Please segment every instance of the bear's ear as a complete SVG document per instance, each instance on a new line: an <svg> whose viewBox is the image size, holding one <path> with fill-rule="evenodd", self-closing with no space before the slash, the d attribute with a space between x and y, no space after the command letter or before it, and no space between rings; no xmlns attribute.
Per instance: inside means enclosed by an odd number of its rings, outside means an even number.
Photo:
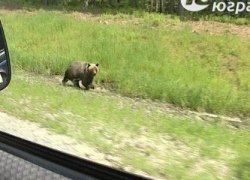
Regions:
<svg viewBox="0 0 250 180"><path fill-rule="evenodd" d="M98 67L99 65L97 62L96 66Z"/></svg>
<svg viewBox="0 0 250 180"><path fill-rule="evenodd" d="M87 65L87 68L90 67L91 64L89 62Z"/></svg>

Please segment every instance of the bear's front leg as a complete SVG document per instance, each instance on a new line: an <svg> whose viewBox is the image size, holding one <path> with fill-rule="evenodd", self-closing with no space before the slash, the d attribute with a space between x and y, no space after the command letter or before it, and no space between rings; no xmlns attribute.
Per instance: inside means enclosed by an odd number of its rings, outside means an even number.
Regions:
<svg viewBox="0 0 250 180"><path fill-rule="evenodd" d="M94 89L95 89L95 87L92 83L91 85L90 83L89 88Z"/></svg>
<svg viewBox="0 0 250 180"><path fill-rule="evenodd" d="M85 90L89 90L89 86L84 86L85 88Z"/></svg>

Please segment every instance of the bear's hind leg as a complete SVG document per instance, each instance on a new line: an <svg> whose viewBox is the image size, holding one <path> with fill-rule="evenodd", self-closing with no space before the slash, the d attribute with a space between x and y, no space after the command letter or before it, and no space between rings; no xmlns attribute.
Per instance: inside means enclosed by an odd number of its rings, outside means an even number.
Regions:
<svg viewBox="0 0 250 180"><path fill-rule="evenodd" d="M68 80L65 76L63 80L62 79L62 84L64 85L68 82L69 78Z"/></svg>
<svg viewBox="0 0 250 180"><path fill-rule="evenodd" d="M74 86L80 88L79 80L77 79L73 80L73 82Z"/></svg>

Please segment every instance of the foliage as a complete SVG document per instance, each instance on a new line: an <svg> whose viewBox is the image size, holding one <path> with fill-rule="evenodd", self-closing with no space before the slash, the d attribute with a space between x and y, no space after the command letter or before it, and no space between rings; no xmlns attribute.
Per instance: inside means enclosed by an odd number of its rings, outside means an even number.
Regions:
<svg viewBox="0 0 250 180"><path fill-rule="evenodd" d="M117 92L134 97L144 97L168 102L184 107L211 112L217 112L229 115L242 115L249 116L250 108L250 71L249 50L250 46L248 38L242 38L228 33L213 35L208 33L194 32L191 26L183 25L178 18L140 11L136 11L133 15L118 13L114 15L106 14L90 17L75 13L68 14L60 11L5 11L1 9L0 15L6 32L13 68L13 75L11 84L8 88L0 97L0 106L1 110L30 121L34 121L51 130L68 135L92 145L102 152L117 155L122 160L118 162L121 167L132 167L137 170L144 171L152 175L166 179L237 179L248 179L250 170L249 157L249 129L231 129L224 126L222 122L213 123L195 120L185 115L171 114L160 107L138 100L133 100L110 93L83 92L69 87L62 87L60 81L65 69L70 62L76 59L81 59L93 62L99 62L101 66L100 73L97 77L98 85L110 88ZM137 141L140 137L146 137L143 142ZM229 22L232 20L226 16L224 20ZM52 75L60 75L59 80ZM148 141L151 146L142 144Z"/></svg>
<svg viewBox="0 0 250 180"><path fill-rule="evenodd" d="M250 108L250 90L249 67L250 45L248 41L229 34L212 36L206 33L194 33L190 27L178 25L178 20L167 19L163 16L150 14L144 15L138 25L128 23L124 25L113 23L108 15L101 16L99 20L81 20L59 12L38 11L35 15L4 14L2 20L5 26L7 36L9 43L11 56L15 67L42 74L58 74L63 75L65 69L70 62L77 59L101 63L101 70L97 80L100 86L111 88L115 91L128 96L156 99L183 107L187 107L195 110L234 115L249 116ZM127 22L132 17L120 14L112 17ZM171 24L165 29L164 24Z"/></svg>
<svg viewBox="0 0 250 180"><path fill-rule="evenodd" d="M209 15L213 15L219 17L224 16L237 18L242 17L249 18L250 16L246 11L239 14L235 14L234 12L215 12L217 13L211 11L213 2L223 2L228 3L224 0L207 0L210 7L202 11L193 13L185 10L182 6L179 0L7 0L7 2L35 5L42 6L40 5L51 6L61 6L70 8L74 7L79 9L92 7L99 8L105 8L126 9L129 11L130 8L140 9L151 12L156 12L168 14L176 14L184 17L184 19L199 19L205 16ZM233 0L230 2L238 2L237 0ZM246 3L249 1L243 0L241 1ZM188 0L189 4L192 0ZM202 1L197 2L202 4Z"/></svg>
<svg viewBox="0 0 250 180"><path fill-rule="evenodd" d="M0 97L0 108L4 111L26 120L39 123L41 126L58 133L65 134L90 145L95 148L100 152L118 157L118 161L114 161L116 165L122 168L130 167L128 170L134 172L143 171L153 176L163 179L215 179L219 177L222 179L240 179L247 180L249 176L250 165L249 162L250 141L249 137L250 133L248 129L232 129L227 127L221 122L216 123L196 120L184 115L178 114L170 114L161 109L161 105L155 106L147 102L122 97L107 93L83 92L71 87L64 87L50 77L43 76L25 72L15 69L12 81L7 91L3 91Z"/></svg>

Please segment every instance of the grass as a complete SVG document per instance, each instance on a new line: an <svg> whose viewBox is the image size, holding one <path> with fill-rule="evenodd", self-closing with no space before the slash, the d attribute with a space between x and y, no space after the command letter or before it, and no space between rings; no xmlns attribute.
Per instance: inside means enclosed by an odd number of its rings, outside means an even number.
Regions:
<svg viewBox="0 0 250 180"><path fill-rule="evenodd" d="M10 86L0 94L0 110L28 120L36 122L49 129L59 133L68 135L92 145L100 151L107 154L111 154L120 157L120 167L131 167L133 171L139 170L144 171L157 177L173 179L228 179L232 178L247 179L250 171L249 156L249 129L230 129L224 126L223 122L211 123L194 120L187 116L177 115L172 116L154 106L152 110L147 109L153 105L118 96L111 93L84 92L76 89L62 86L52 75L62 75L66 67L72 60L81 59L100 63L101 68L96 80L99 86L109 85L114 91L126 96L147 98L154 99L197 110L239 116L250 116L250 70L249 51L250 45L247 38L242 38L229 33L213 35L206 33L194 33L190 25L185 26L177 19L172 19L168 16L149 14L128 15L120 14L114 15L106 14L93 17L82 14L40 10L32 11L9 11L1 10L0 15L8 42L14 73Z"/></svg>
<svg viewBox="0 0 250 180"><path fill-rule="evenodd" d="M80 14L76 18L58 11L25 11L18 12L2 11L1 16L5 29L13 65L18 68L42 74L58 74L62 75L67 65L76 58L100 63L101 69L97 79L98 84L112 83L113 90L126 96L157 99L183 107L187 107L196 110L238 116L249 116L250 110L250 69L249 52L250 45L248 41L237 36L229 34L210 35L206 33L194 33L189 26L181 26L179 20L169 20L161 15L146 15L136 23L136 19L130 23L125 23L133 16L119 14L115 16L103 15L96 18L81 18ZM112 23L111 19L117 19L124 23ZM164 22L171 23L167 29L163 27Z"/></svg>
<svg viewBox="0 0 250 180"><path fill-rule="evenodd" d="M1 93L0 100L2 102L0 106L1 110L8 112L24 119L40 123L42 126L59 133L68 135L92 145L100 151L104 153L116 155L121 159L120 166L125 167L132 167L132 171L141 170L157 177L176 179L184 178L185 179L207 177L208 179L218 177L221 179L227 179L230 177L236 177L242 179L247 179L250 168L249 163L249 133L248 129L241 129L235 130L227 128L219 123L209 123L191 119L185 116L171 116L167 113L158 111L157 107L149 112L147 108L150 104L132 100L110 94L103 94L95 92L86 92L80 91L74 88L64 87L53 79L32 74L28 74L22 71L15 70L13 80L8 88ZM217 168L221 168L219 172Z"/></svg>

